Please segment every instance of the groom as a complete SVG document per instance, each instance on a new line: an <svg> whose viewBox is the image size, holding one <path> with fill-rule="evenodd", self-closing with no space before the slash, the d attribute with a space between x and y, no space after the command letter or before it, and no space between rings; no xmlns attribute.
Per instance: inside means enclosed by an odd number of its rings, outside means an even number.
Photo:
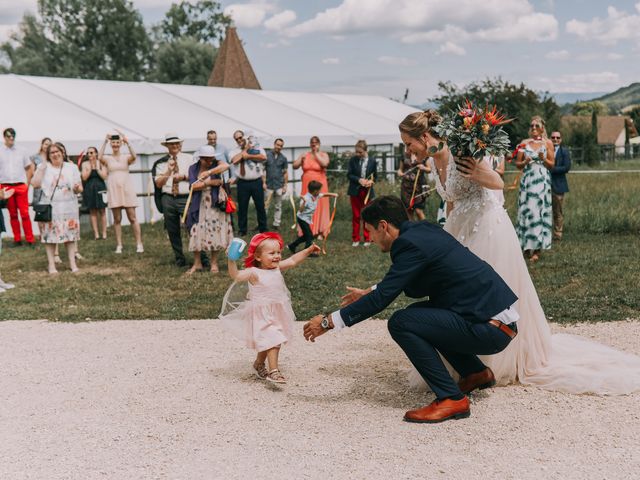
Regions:
<svg viewBox="0 0 640 480"><path fill-rule="evenodd" d="M392 265L381 282L367 290L351 289L343 298L343 308L328 315L317 315L304 325L304 337L310 341L332 329L350 327L384 310L403 291L408 297L424 299L394 313L388 321L388 328L392 336L436 395L436 400L423 408L406 412L404 419L409 422L434 423L453 418L464 418L470 416L469 399L464 395L477 388L486 388L495 384L493 373L475 356L494 354L504 350L517 333L516 322L519 316L512 306L518 298L493 269L438 226L425 222L410 222L400 199L392 196L383 196L372 201L362 212L362 218L373 242L384 252L390 252ZM439 352L462 377L456 385L445 367Z"/></svg>

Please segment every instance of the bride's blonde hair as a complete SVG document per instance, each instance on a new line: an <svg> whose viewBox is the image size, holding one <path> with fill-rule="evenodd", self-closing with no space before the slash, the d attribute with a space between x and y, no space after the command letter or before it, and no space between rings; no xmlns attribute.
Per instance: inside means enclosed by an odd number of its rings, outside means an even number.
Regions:
<svg viewBox="0 0 640 480"><path fill-rule="evenodd" d="M434 131L433 128L441 123L442 119L440 115L433 109L429 109L422 112L417 112L407 115L403 121L399 125L400 132L404 133L414 138L420 138L421 135L427 132L436 139L441 139Z"/></svg>

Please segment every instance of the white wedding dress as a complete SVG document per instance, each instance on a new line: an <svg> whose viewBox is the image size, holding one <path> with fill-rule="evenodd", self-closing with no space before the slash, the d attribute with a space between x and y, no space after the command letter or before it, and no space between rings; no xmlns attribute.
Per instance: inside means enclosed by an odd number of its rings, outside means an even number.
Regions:
<svg viewBox="0 0 640 480"><path fill-rule="evenodd" d="M455 202L443 228L479 257L490 264L516 294L519 298L516 308L520 316L518 323L518 335L504 351L495 355L479 357L493 371L500 386L518 381L523 384L535 385L547 389L572 393L613 394L626 394L640 390L640 357L573 335L563 334L552 335L527 268L514 227L506 211L490 191L462 176L455 167L455 163L450 156L444 187L436 174L436 187L444 201ZM412 385L425 384L416 371L409 376ZM432 158L430 159L432 171L437 172Z"/></svg>

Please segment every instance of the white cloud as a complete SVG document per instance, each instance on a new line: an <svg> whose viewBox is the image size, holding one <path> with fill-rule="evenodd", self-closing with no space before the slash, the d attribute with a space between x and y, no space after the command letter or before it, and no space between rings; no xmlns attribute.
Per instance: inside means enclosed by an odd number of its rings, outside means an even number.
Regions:
<svg viewBox="0 0 640 480"><path fill-rule="evenodd" d="M617 42L625 40L640 40L640 2L635 4L636 13L621 11L612 6L607 7L607 17L603 19L596 17L587 22L574 19L567 22L566 27L567 32L576 35L585 40L595 40L607 45L615 45Z"/></svg>
<svg viewBox="0 0 640 480"><path fill-rule="evenodd" d="M560 93L567 92L587 92L609 90L613 90L621 86L621 80L618 73L604 71L606 72L598 72L579 74L567 74L551 77L540 77L536 79L542 86L544 90Z"/></svg>
<svg viewBox="0 0 640 480"><path fill-rule="evenodd" d="M311 19L289 28L285 34L293 37L317 33L334 35L384 31L400 37L404 43L413 43L424 42L445 44L449 42L457 44L475 41L498 42L519 40L534 41L554 40L557 36L558 22L552 14L536 12L529 0L486 0L482 2L475 0L454 0L447 2L439 0L344 0L336 7L324 10Z"/></svg>
<svg viewBox="0 0 640 480"><path fill-rule="evenodd" d="M556 51L551 51L546 54L545 58L552 60L567 60L570 56L569 52L566 50L554 50Z"/></svg>
<svg viewBox="0 0 640 480"><path fill-rule="evenodd" d="M224 10L225 15L231 16L235 25L240 28L253 28L261 26L268 13L274 12L276 6L266 1L255 1L257 2L238 4L229 4Z"/></svg>
<svg viewBox="0 0 640 480"><path fill-rule="evenodd" d="M326 65L336 65L340 64L340 59L336 57L328 57L330 58L326 58L322 59L322 63Z"/></svg>
<svg viewBox="0 0 640 480"><path fill-rule="evenodd" d="M409 58L403 57L385 56L381 56L377 58L378 62L386 65L397 66L402 66L406 67L409 66L413 66L418 63L414 60Z"/></svg>
<svg viewBox="0 0 640 480"><path fill-rule="evenodd" d="M291 10L285 10L281 12L274 15L264 22L264 25L267 30L272 30L277 31L294 22L297 17L295 12Z"/></svg>
<svg viewBox="0 0 640 480"><path fill-rule="evenodd" d="M626 58L621 54L612 52L605 54L598 52L592 52L588 53L582 54L577 57L577 60L583 62L592 62L604 60L617 61Z"/></svg>
<svg viewBox="0 0 640 480"><path fill-rule="evenodd" d="M466 55L466 50L462 47L452 42L448 41L441 45L437 53L438 54L450 54L458 56L462 56Z"/></svg>

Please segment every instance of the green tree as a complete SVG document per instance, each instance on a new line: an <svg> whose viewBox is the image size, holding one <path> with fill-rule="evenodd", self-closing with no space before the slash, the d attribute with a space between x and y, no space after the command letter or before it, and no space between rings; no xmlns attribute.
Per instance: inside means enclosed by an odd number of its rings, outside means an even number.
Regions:
<svg viewBox="0 0 640 480"><path fill-rule="evenodd" d="M554 99L546 92L541 94L530 89L523 83L518 85L496 78L472 83L462 87L458 87L450 82L439 82L438 84L441 94L429 100L438 104L438 110L443 113L454 110L467 99L478 105L496 105L498 109L509 118L516 119L503 127L509 135L512 146L524 139L529 137L529 122L532 116L539 115L545 119L547 132L558 129L560 121L559 108Z"/></svg>
<svg viewBox="0 0 640 480"><path fill-rule="evenodd" d="M151 80L163 83L169 83L199 85L206 85L211 72L216 51L212 45L198 42L194 39L190 37L160 44L156 50L154 71Z"/></svg>
<svg viewBox="0 0 640 480"><path fill-rule="evenodd" d="M121 80L139 80L144 79L149 66L151 43L140 14L129 0L38 0L38 16L25 15L18 33L0 47L9 59L8 71L23 74L72 77L79 78Z"/></svg>
<svg viewBox="0 0 640 480"><path fill-rule="evenodd" d="M156 81L167 83L206 85L212 69L217 53L217 48L227 26L231 25L231 19L222 13L220 4L214 1L200 0L193 4L186 1L172 4L162 21L157 25L153 27L153 35L156 43L154 61L154 71L150 78Z"/></svg>
<svg viewBox="0 0 640 480"><path fill-rule="evenodd" d="M231 25L231 18L223 14L219 1L199 0L193 4L187 1L172 4L165 17L154 29L156 35L159 42L167 43L179 40L185 37L190 37L201 43L210 43L217 47L222 39L226 28Z"/></svg>
<svg viewBox="0 0 640 480"><path fill-rule="evenodd" d="M594 113L599 116L608 114L609 110L608 106L602 102L598 101L589 101L587 102L576 102L572 107L572 114L580 116L590 116Z"/></svg>

